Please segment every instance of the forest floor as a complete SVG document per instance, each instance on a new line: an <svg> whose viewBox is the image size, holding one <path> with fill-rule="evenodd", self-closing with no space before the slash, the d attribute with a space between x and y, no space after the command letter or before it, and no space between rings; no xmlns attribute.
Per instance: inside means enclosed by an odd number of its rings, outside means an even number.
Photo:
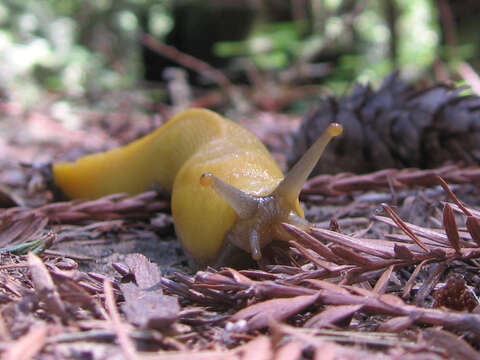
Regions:
<svg viewBox="0 0 480 360"><path fill-rule="evenodd" d="M141 93L107 94L93 104L86 100L66 101L54 95L28 110L11 101L0 102L0 324L0 350L4 359L339 359L479 359L480 313L477 296L480 290L480 226L479 167L450 164L429 170L407 169L382 171L360 175L346 173L318 176L306 183L301 199L308 218L317 224L310 234L288 226L294 242L272 245L265 260L250 269L192 269L175 236L168 197L154 190L132 197L119 194L93 201L60 201L49 183L47 164L74 159L79 156L120 146L151 131L167 121L173 110L165 106L154 116L144 110L152 106ZM291 135L301 126L303 118L274 111L253 111L235 119L257 134L285 170L286 156L292 149Z"/></svg>

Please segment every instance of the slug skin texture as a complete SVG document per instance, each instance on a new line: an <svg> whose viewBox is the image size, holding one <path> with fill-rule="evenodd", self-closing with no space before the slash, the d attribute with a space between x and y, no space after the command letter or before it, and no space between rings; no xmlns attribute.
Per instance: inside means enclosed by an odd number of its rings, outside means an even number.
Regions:
<svg viewBox="0 0 480 360"><path fill-rule="evenodd" d="M319 156L318 152L309 155L309 164L285 180L279 167L263 144L249 131L213 112L205 109L190 109L176 116L154 132L124 147L103 153L88 155L70 163L58 163L53 166L54 183L71 199L93 199L116 193L138 194L159 185L171 193L172 211L176 232L184 248L199 265L213 264L219 259L226 240L251 253L254 258L261 256L261 247L265 246L278 231L280 222L284 221L305 227L304 216L298 201L299 192L309 172L308 167L313 168ZM326 137L320 147L320 153L332 137L339 135L334 132ZM274 194L278 187L278 194L274 200L265 200L267 195ZM262 211L268 202L268 211ZM235 238L235 234L248 239ZM340 126L336 125L337 132L342 130ZM254 226L254 230L250 231L247 226Z"/></svg>

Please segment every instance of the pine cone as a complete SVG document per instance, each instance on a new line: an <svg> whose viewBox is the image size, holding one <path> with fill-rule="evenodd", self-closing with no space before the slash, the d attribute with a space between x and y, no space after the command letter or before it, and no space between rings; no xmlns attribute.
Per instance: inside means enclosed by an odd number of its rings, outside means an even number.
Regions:
<svg viewBox="0 0 480 360"><path fill-rule="evenodd" d="M386 168L403 168L407 167L426 168L438 167L448 161L455 162L463 161L467 164L478 163L480 158L480 96L459 96L465 88L456 88L441 84L418 91L398 78L398 74L394 73L385 79L380 89L375 92L369 86L357 85L350 97L338 100L331 97L322 100L317 109L306 118L294 141L293 153L289 160L291 166L319 136L330 122L338 122L345 127L344 135L334 140L312 174L344 172L364 173Z"/></svg>

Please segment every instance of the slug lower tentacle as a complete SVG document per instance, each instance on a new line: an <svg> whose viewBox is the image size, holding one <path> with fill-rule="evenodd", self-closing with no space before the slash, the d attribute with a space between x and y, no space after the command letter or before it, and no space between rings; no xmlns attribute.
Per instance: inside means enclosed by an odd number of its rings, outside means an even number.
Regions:
<svg viewBox="0 0 480 360"><path fill-rule="evenodd" d="M284 179L282 172L263 144L249 131L211 111L203 109L191 109L180 114L152 133L122 148L83 157L72 163L61 163L53 166L54 181L66 195L72 198L92 199L118 192L137 194L158 184L172 193L172 211L177 235L186 251L200 264L212 264L220 257L226 241L251 253L256 261L262 257L261 249L275 238L286 240L290 239L281 226L282 221L307 229L309 227L298 200L300 190L330 139L342 133L342 126L332 123L325 133L293 168Z"/></svg>

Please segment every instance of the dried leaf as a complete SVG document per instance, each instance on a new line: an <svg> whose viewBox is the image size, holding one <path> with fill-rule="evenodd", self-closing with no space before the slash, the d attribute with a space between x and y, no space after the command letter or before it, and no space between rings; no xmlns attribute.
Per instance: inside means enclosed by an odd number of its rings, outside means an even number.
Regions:
<svg viewBox="0 0 480 360"><path fill-rule="evenodd" d="M12 245L27 242L34 240L38 236L48 223L48 219L44 216L36 213L13 215L6 214L0 217L0 247L4 247L8 245Z"/></svg>
<svg viewBox="0 0 480 360"><path fill-rule="evenodd" d="M46 205L36 210L38 213L46 215L49 219L51 223L66 223L78 222L86 220L106 220L132 218L149 218L159 211L169 209L169 202L165 201L156 201L155 198L158 193L150 191L133 197L129 197L125 194L117 194L109 195L93 201L81 201L59 202Z"/></svg>
<svg viewBox="0 0 480 360"><path fill-rule="evenodd" d="M312 228L311 233L315 236L337 244L342 245L349 249L363 252L370 255L382 258L389 259L394 258L393 245L386 241L369 241L369 239L361 239L338 233L324 229L316 228Z"/></svg>
<svg viewBox="0 0 480 360"><path fill-rule="evenodd" d="M477 218L480 218L480 210L478 210L464 206L464 208L472 215L467 215L469 216L473 216ZM465 213L465 211L457 205L452 203L449 203L453 209L454 210L458 212L466 214Z"/></svg>
<svg viewBox="0 0 480 360"><path fill-rule="evenodd" d="M430 294L432 290L438 282L444 271L446 270L447 266L445 263L438 263L430 266L429 273L428 277L424 281L420 287L414 298L413 302L418 305L423 303L424 299Z"/></svg>
<svg viewBox="0 0 480 360"><path fill-rule="evenodd" d="M340 347L333 342L325 341L317 341L314 346L315 350L314 360L334 360L338 358L342 358L344 355L349 356L345 354L343 354L345 349Z"/></svg>
<svg viewBox="0 0 480 360"><path fill-rule="evenodd" d="M394 248L395 254L396 257L402 259L408 260L412 260L414 258L414 254L404 245L401 245L395 244Z"/></svg>
<svg viewBox="0 0 480 360"><path fill-rule="evenodd" d="M311 262L316 265L320 268L322 268L330 272L334 271L335 264L333 264L327 261L320 258L319 257L316 253L311 250L306 248L301 245L296 241L290 241L289 244L291 246L299 251L301 255ZM340 259L342 258L338 257L338 262L345 263Z"/></svg>
<svg viewBox="0 0 480 360"><path fill-rule="evenodd" d="M428 247L412 232L406 224L388 205L384 204L382 205L384 209L390 217L405 234L406 234L419 246L427 252L429 252L430 251Z"/></svg>
<svg viewBox="0 0 480 360"><path fill-rule="evenodd" d="M341 259L337 256L326 246L320 242L320 241L304 231L299 229L291 224L282 223L282 225L289 233L293 235L298 242L305 247L311 249L324 258L329 261L336 263L341 263Z"/></svg>
<svg viewBox="0 0 480 360"><path fill-rule="evenodd" d="M134 277L136 284L131 283L121 284L120 288L125 298L125 302L122 306L123 311L129 321L144 327L161 329L169 326L178 319L180 310L177 298L163 294L161 287L159 287L161 279L161 273L157 265L153 264L144 256L140 254L132 254L127 256L126 263Z"/></svg>
<svg viewBox="0 0 480 360"><path fill-rule="evenodd" d="M26 360L31 359L38 354L45 344L47 338L48 330L48 326L37 326L30 329L28 333L24 335L8 348L6 352L2 356L2 360Z"/></svg>
<svg viewBox="0 0 480 360"><path fill-rule="evenodd" d="M464 213L464 214L468 216L472 216L472 214L460 201L451 190L447 183L440 176L436 175L436 178L438 182L453 201Z"/></svg>
<svg viewBox="0 0 480 360"><path fill-rule="evenodd" d="M0 185L0 208L9 208L11 207L22 206L22 200L6 187L2 185Z"/></svg>
<svg viewBox="0 0 480 360"><path fill-rule="evenodd" d="M358 311L362 309L363 305L345 305L341 306L336 306L328 308L313 317L306 322L305 326L313 328L320 328L329 327L333 325L339 325L340 322L342 326L348 325L353 315Z"/></svg>
<svg viewBox="0 0 480 360"><path fill-rule="evenodd" d="M480 245L480 219L477 218L473 216L468 216L466 222L466 226L474 241L479 245Z"/></svg>
<svg viewBox="0 0 480 360"><path fill-rule="evenodd" d="M414 234L423 238L426 238L438 243L446 246L450 246L450 243L446 235L438 231L423 227L412 224L411 223L403 222ZM399 226L391 219L386 217L380 216L375 216L375 220L376 219L392 226Z"/></svg>
<svg viewBox="0 0 480 360"><path fill-rule="evenodd" d="M142 354L140 360L186 360L184 359L193 360L237 360L239 359L238 355L232 352L212 351L184 351L172 352L160 352L156 354L148 355L150 354Z"/></svg>
<svg viewBox="0 0 480 360"><path fill-rule="evenodd" d="M11 277L6 274L2 272L1 274L0 272L0 287L4 289L18 297L20 297L27 292L27 290L26 286L16 279Z"/></svg>
<svg viewBox="0 0 480 360"><path fill-rule="evenodd" d="M302 195L309 199L309 195L319 195L336 196L355 191L382 190L390 187L389 178L394 189L401 190L413 186L436 186L439 182L434 176L440 176L452 183L458 184L471 183L477 182L480 177L478 168L474 167L460 168L456 165L448 165L437 169L425 170L410 168L400 170L396 169L387 169L363 175L356 175L349 173L341 173L334 175L319 175L310 179L302 190ZM473 214L474 210L464 207Z"/></svg>
<svg viewBox="0 0 480 360"><path fill-rule="evenodd" d="M253 359L264 360L268 360L272 359L273 353L271 342L270 338L266 336L258 336L253 340L244 345L243 345L238 348L234 349L235 354L239 355L241 360L248 360Z"/></svg>
<svg viewBox="0 0 480 360"><path fill-rule="evenodd" d="M333 246L330 248L334 254L340 257L345 260L348 264L354 264L360 266L367 266L372 264L372 261L371 261L365 257L360 255L357 253L348 249L348 248L341 246Z"/></svg>
<svg viewBox="0 0 480 360"><path fill-rule="evenodd" d="M291 316L304 310L318 300L319 294L313 295L306 295L283 299L274 299L254 304L235 313L229 320L232 321L246 320L250 330L261 329L267 327L271 321L281 321L286 319Z"/></svg>
<svg viewBox="0 0 480 360"><path fill-rule="evenodd" d="M122 305L122 309L130 322L137 324L143 327L161 329L165 328L169 326L178 319L180 310L177 298L163 294L161 290L142 290L134 284L121 284L120 288L125 299L125 303Z"/></svg>
<svg viewBox="0 0 480 360"><path fill-rule="evenodd" d="M120 347L124 355L127 360L135 360L138 358L136 353L136 349L134 344L132 340L128 334L128 328L126 324L124 324L120 317L117 306L112 284L110 280L107 277L103 282L105 301L105 307L109 315L108 319L110 324L111 329L115 331L117 336Z"/></svg>
<svg viewBox="0 0 480 360"><path fill-rule="evenodd" d="M399 333L407 329L414 324L416 319L409 315L410 316L403 316L395 317L381 324L380 325L377 331L382 332L386 332Z"/></svg>
<svg viewBox="0 0 480 360"><path fill-rule="evenodd" d="M246 286L250 286L253 285L253 281L236 270L232 268L226 268L220 273L224 273L224 272L228 274L233 278L236 283L241 284Z"/></svg>
<svg viewBox="0 0 480 360"><path fill-rule="evenodd" d="M281 346L276 350L275 355L275 360L297 360L302 358L303 347L304 347L302 343L298 341L291 341L286 344Z"/></svg>
<svg viewBox="0 0 480 360"><path fill-rule="evenodd" d="M410 294L410 292L418 275L423 267L429 260L427 259L428 260L424 260L419 264L415 267L415 269L410 277L404 287L404 290L402 296L403 298L407 298Z"/></svg>
<svg viewBox="0 0 480 360"><path fill-rule="evenodd" d="M306 282L313 285L316 288L322 289L326 290L330 292L336 292L345 295L350 295L349 291L343 287L334 283L322 280L314 279L307 279Z"/></svg>
<svg viewBox="0 0 480 360"><path fill-rule="evenodd" d="M30 252L27 257L28 259L28 263L36 296L45 303L47 311L60 317L65 320L68 318L67 314L65 310L65 306L60 297L56 287L45 265L39 257Z"/></svg>
<svg viewBox="0 0 480 360"><path fill-rule="evenodd" d="M458 230L453 212L452 208L447 204L445 204L443 215L443 222L446 233L450 243L457 253L460 253L461 250L460 245L460 240Z"/></svg>
<svg viewBox="0 0 480 360"><path fill-rule="evenodd" d="M383 294L385 291L393 271L394 267L392 264L382 275L376 283L374 288L373 291L374 292L378 294Z"/></svg>
<svg viewBox="0 0 480 360"><path fill-rule="evenodd" d="M162 278L161 272L158 266L147 259L144 255L140 254L129 254L125 259L126 266L130 269L130 273L135 277L135 281L139 288L148 288L159 284Z"/></svg>
<svg viewBox="0 0 480 360"><path fill-rule="evenodd" d="M430 346L440 348L446 352L448 359L476 360L480 359L480 353L473 348L464 340L457 336L445 331L432 329L426 329L423 333L423 338Z"/></svg>

